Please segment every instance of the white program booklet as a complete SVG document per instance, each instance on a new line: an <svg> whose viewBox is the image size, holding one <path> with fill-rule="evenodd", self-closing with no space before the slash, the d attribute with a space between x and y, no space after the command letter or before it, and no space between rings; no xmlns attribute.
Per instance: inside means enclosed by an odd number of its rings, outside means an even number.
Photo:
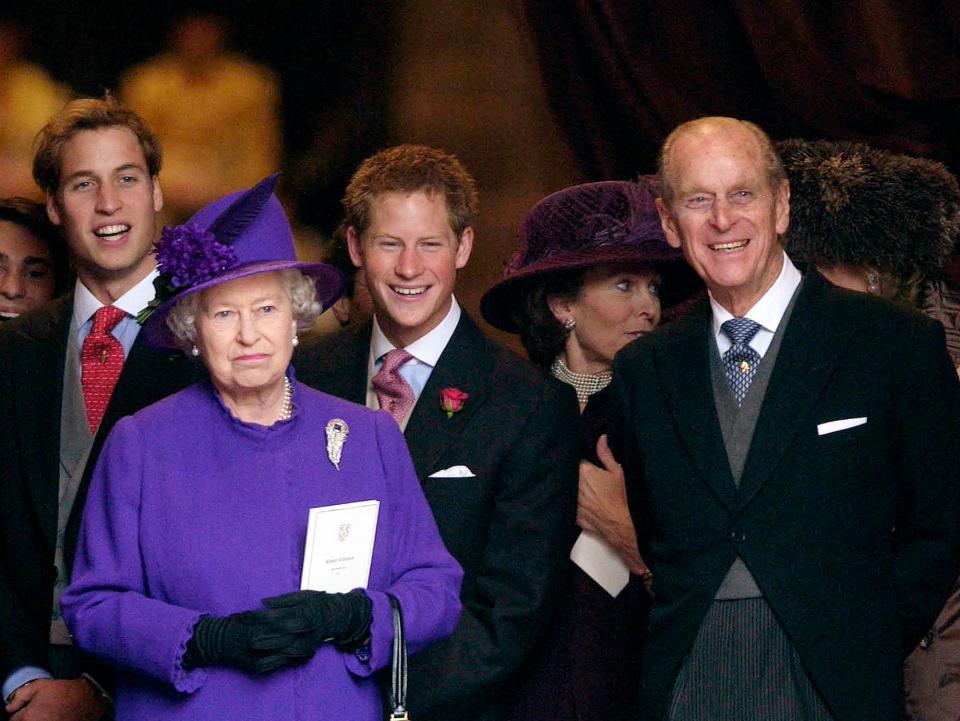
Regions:
<svg viewBox="0 0 960 721"><path fill-rule="evenodd" d="M313 590L331 592L347 592L356 588L366 588L368 583L380 504L377 499L315 508L310 508L301 583L301 590Z"/></svg>
<svg viewBox="0 0 960 721"><path fill-rule="evenodd" d="M598 535L587 531L582 531L571 551L570 558L576 564L612 596L616 597L628 584L630 577L629 568L616 551Z"/></svg>

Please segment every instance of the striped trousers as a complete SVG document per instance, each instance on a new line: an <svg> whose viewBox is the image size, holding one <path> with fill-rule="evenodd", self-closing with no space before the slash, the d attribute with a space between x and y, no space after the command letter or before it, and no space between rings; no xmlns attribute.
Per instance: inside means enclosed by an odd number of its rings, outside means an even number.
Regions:
<svg viewBox="0 0 960 721"><path fill-rule="evenodd" d="M809 679L795 650L763 597L743 599L714 601L701 626L690 654L685 661L674 685L669 721L831 721L833 717Z"/></svg>

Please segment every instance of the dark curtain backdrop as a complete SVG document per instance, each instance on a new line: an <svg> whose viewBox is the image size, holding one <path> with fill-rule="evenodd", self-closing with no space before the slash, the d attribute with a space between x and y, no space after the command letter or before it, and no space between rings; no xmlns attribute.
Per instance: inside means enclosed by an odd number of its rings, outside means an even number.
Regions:
<svg viewBox="0 0 960 721"><path fill-rule="evenodd" d="M808 0L524 0L523 7L553 111L569 140L586 178L622 178L654 169L657 148L667 133L680 122L704 115L728 115L754 120L776 138L795 137L861 140L894 151L939 159L957 173L960 165L960 4L953 0L864 0L830 3Z"/></svg>
<svg viewBox="0 0 960 721"><path fill-rule="evenodd" d="M229 47L275 70L281 82L286 174L282 180L288 201L296 201L300 219L326 232L332 231L340 216L339 200L348 179L361 160L387 144L388 71L394 63L395 28L394 3L381 0L352 0L348 2L324 2L320 0L285 0L273 4L255 0L98 0L92 3L63 0L0 0L0 19L16 19L30 34L25 57L39 64L80 95L100 96L105 88L116 89L123 71L163 50L171 20L188 10L210 10L226 17L230 32Z"/></svg>

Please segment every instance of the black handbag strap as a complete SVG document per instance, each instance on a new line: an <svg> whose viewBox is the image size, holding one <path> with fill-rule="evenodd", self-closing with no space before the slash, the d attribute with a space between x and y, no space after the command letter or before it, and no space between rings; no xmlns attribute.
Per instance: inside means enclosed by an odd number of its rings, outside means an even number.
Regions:
<svg viewBox="0 0 960 721"><path fill-rule="evenodd" d="M407 684L407 655L404 637L402 615L399 603L393 596L389 596L392 612L394 633L392 654L390 704L393 709L388 717L389 721L408 721L408 714L406 708Z"/></svg>

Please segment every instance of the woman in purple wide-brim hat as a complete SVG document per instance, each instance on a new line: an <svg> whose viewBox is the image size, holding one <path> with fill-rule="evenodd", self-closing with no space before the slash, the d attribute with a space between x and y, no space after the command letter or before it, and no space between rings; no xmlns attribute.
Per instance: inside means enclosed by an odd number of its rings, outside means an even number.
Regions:
<svg viewBox="0 0 960 721"><path fill-rule="evenodd" d="M60 601L77 647L117 667L116 719L288 721L339 719L373 721L385 717L375 673L390 663L393 637L391 597L402 609L407 647L411 653L452 632L458 620L461 569L442 544L398 427L391 417L299 385L289 367L299 327L305 327L340 294L342 276L330 266L297 262L289 224L272 190L277 176L211 204L184 225L165 230L155 250L160 270L157 299L141 314L148 340L162 347L180 347L204 362L210 378L118 422L106 442L90 486L71 583ZM329 573L302 591L309 512L341 504L370 501L364 516L342 516L315 532L325 542L310 545L321 564L327 553L351 580ZM353 534L372 546L372 551L339 550Z"/></svg>
<svg viewBox="0 0 960 721"><path fill-rule="evenodd" d="M677 317L703 289L702 282L678 251L667 244L655 206L655 191L650 178L634 182L609 181L573 186L550 195L533 207L519 227L519 246L500 281L483 296L481 306L486 321L503 330L519 334L531 360L576 392L582 411L580 428L570 428L570 442L579 444L582 457L593 465L581 465L577 521L584 535L577 545L594 543L619 559L625 588L606 590L580 567L570 564L570 590L555 626L562 631L548 638L517 693L511 721L535 718L549 707L551 718L566 721L634 719L636 712L639 651L648 603L645 586L652 577L637 549L636 535L627 506L623 475L603 440L597 448L597 439L605 434L613 357L624 345L654 331L663 317Z"/></svg>

